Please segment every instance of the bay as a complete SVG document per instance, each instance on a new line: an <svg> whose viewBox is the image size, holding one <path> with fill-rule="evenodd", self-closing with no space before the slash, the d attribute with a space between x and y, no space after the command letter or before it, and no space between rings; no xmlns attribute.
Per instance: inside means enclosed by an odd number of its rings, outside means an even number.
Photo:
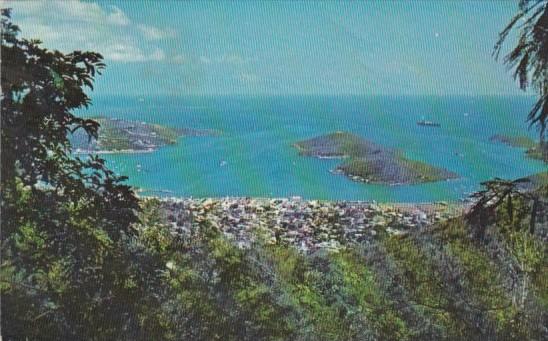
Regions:
<svg viewBox="0 0 548 341"><path fill-rule="evenodd" d="M83 115L96 115L162 124L176 128L214 129L223 132L218 136L181 137L176 145L163 147L152 153L103 155L112 169L129 177L129 184L137 187L146 195L200 197L248 196L255 197L286 197L299 196L306 199L337 200L355 200L387 202L423 202L460 200L479 188L479 183L494 177L515 178L546 170L545 163L525 157L524 150L488 141L493 134L526 135L536 138L536 131L528 128L525 117L534 99L529 97L417 96L315 96L257 96L129 97L113 96L93 97L93 105ZM365 184L352 181L346 177L328 173L342 161L301 157L291 145L297 141L329 133L336 131L348 131L386 146L402 150L408 158L423 161L460 174L458 179L416 185L390 186ZM441 127L424 127L416 124L423 119L439 123Z"/></svg>

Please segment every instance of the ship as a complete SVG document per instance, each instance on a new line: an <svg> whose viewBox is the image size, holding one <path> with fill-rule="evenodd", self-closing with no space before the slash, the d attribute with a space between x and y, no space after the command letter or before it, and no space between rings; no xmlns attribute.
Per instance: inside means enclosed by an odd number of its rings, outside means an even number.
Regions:
<svg viewBox="0 0 548 341"><path fill-rule="evenodd" d="M440 127L440 124L432 121L424 120L424 119L417 122L417 125L431 127Z"/></svg>

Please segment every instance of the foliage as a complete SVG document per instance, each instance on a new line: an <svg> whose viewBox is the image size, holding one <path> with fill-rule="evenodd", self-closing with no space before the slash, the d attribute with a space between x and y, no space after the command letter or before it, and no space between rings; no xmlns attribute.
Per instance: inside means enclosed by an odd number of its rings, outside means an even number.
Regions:
<svg viewBox="0 0 548 341"><path fill-rule="evenodd" d="M504 43L512 30L519 29L519 35L517 45L504 57L504 61L509 67L514 69L514 78L518 80L521 89L525 90L531 87L539 93L539 98L528 115L528 120L531 125L537 125L540 133L541 148L548 154L548 150L544 143L544 139L548 117L548 0L520 0L518 12L499 35L499 39L495 46L495 56L498 57Z"/></svg>
<svg viewBox="0 0 548 341"><path fill-rule="evenodd" d="M532 235L535 231L536 223L538 218L541 213L539 210L542 202L546 197L547 187L546 183L542 183L542 179L545 175L542 173L536 176L541 178L539 185L534 178L522 178L514 180L504 180L499 178L481 183L484 189L473 194L474 204L465 217L477 228L477 237L483 239L486 226L491 224L501 217L501 208L503 207L502 213L508 215L509 229L520 229L523 221L527 215L529 224L528 229ZM516 207L517 203L521 207Z"/></svg>
<svg viewBox="0 0 548 341"><path fill-rule="evenodd" d="M399 155L389 160L384 160L361 158L354 158L345 162L337 168L352 176L357 176L368 181L375 183L391 183L385 179L392 177L398 179L403 183L408 183L410 184L428 182L434 182L451 178L455 178L456 174L449 172L444 169L435 167L421 161L411 160ZM391 173L400 174L395 176ZM399 180L389 179L396 182Z"/></svg>
<svg viewBox="0 0 548 341"><path fill-rule="evenodd" d="M90 100L84 91L85 87L92 88L94 76L104 68L101 54L77 51L67 54L42 48L39 41L18 38L19 28L10 22L10 10L2 10L1 74L2 96L1 136L2 140L2 200L1 204L2 222L1 248L2 252L2 319L5 339L22 338L39 339L46 335L54 339L79 338L92 339L117 338L126 330L135 330L138 300L129 300L130 297L142 297L143 282L148 276L141 276L140 268L132 263L130 241L134 236L133 223L137 221L138 202L131 189L122 183L124 179L106 168L104 160L94 156L85 159L73 158L67 134L81 128L92 138L97 136L98 125L95 121L74 116L70 111L90 105Z"/></svg>
<svg viewBox="0 0 548 341"><path fill-rule="evenodd" d="M309 254L303 254L288 246L256 243L242 249L228 240L206 221L196 222L194 233L174 236L163 222L159 201L145 201L142 215L141 240L163 257L161 271L168 286L163 297L162 312L165 339L283 340L287 339L342 340L386 339L454 339L486 337L505 339L541 339L543 334L543 299L547 292L541 276L546 267L545 246L525 228L502 233L500 228L488 228L486 241L480 243L474 238L470 225L461 218L442 224L432 230L414 232L403 238L386 234L366 247L351 245L335 252L319 251ZM525 297L522 303L522 273L515 265L527 264L528 277Z"/></svg>
<svg viewBox="0 0 548 341"><path fill-rule="evenodd" d="M0 281L2 300L2 337L7 340L34 339L81 340L323 340L512 339L547 339L546 326L548 302L546 240L547 186L527 187L531 184L545 183L546 173L525 180L486 182L486 190L477 195L477 214L443 223L430 229L408 232L405 237L391 235L382 231L365 245L349 245L334 251L318 250L307 255L286 245L268 245L260 236L246 248L237 246L208 221L192 221L189 231L172 229L158 199L141 200L97 157L73 158L67 135L75 129L84 129L92 138L97 136L97 122L76 117L70 111L90 103L83 89L91 86L95 73L104 67L99 54L78 52L67 55L41 48L37 42L17 38L18 28L9 21L9 11L3 11L2 28L2 221Z"/></svg>

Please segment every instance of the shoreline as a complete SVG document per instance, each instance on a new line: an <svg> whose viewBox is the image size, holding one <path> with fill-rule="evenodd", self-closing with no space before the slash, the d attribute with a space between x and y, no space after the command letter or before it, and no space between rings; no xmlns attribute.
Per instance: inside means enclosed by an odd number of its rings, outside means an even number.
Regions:
<svg viewBox="0 0 548 341"><path fill-rule="evenodd" d="M384 207L389 207L405 209L415 207L430 208L457 207L465 209L472 205L471 203L460 200L446 200L423 202L394 202L371 200L345 200L311 199L303 198L298 196L286 197L266 197L244 196L209 196L205 197L183 196L169 196L147 195L140 195L137 191L136 194L139 198L145 199L157 199L162 202L167 201L172 201L176 202L180 201L191 200L196 202L209 200L218 201L226 200L233 201L241 201L250 200L260 202L274 201L297 202L312 202L337 204L342 203L359 206L376 205ZM153 192L151 191L143 190L145 192ZM163 191L153 191L154 192L165 192Z"/></svg>
<svg viewBox="0 0 548 341"><path fill-rule="evenodd" d="M99 155L106 154L131 154L150 153L154 152L159 149L157 148L149 148L145 149L141 149L143 150L136 149L132 149L112 150L84 150L78 149L73 151L72 154L78 155L82 155L84 154L89 155L89 154L93 155L95 154Z"/></svg>
<svg viewBox="0 0 548 341"><path fill-rule="evenodd" d="M295 246L300 252L308 253L321 249L335 251L350 244L371 242L380 235L405 235L415 230L428 227L464 213L468 205L460 203L437 202L433 203L383 203L359 201L334 201L304 200L300 198L242 198L236 197L214 198L196 198L141 196L142 199L159 199L162 214L172 228L173 233L183 236L190 236L205 223L216 229L241 248L250 248L255 241L260 240L268 245L278 244Z"/></svg>

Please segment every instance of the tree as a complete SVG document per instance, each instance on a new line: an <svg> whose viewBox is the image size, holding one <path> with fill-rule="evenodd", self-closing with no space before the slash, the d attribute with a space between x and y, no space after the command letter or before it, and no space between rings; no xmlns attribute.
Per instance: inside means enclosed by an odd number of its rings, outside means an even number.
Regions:
<svg viewBox="0 0 548 341"><path fill-rule="evenodd" d="M494 54L497 59L505 42L513 30L519 30L517 44L504 58L504 63L514 70L514 77L519 83L520 88L525 91L531 87L539 93L539 98L529 113L527 119L531 125L538 125L540 141L539 146L544 159L548 160L548 146L545 141L546 128L548 117L548 0L520 0L518 13L511 20L499 35L499 38L494 47ZM520 185L531 180L521 179L510 181L496 179L482 183L485 189L472 195L476 202L467 216L468 220L479 227L478 233L481 238L486 225L493 222L498 208L504 203L510 221L513 221L514 202L516 198L532 203L529 232L534 233L540 198L543 194L543 189L528 191L519 190Z"/></svg>
<svg viewBox="0 0 548 341"><path fill-rule="evenodd" d="M105 66L99 53L75 51L67 54L42 48L39 40L19 39L19 28L10 21L10 9L2 9L1 58L1 144L1 213L2 219L0 285L2 296L2 331L5 339L118 339L124 338L136 339L140 330L138 315L143 302L153 305L151 296L145 294L147 280L155 280L154 271L144 271L135 259L142 256L134 246L135 235L134 224L138 219L139 202L131 188L123 183L125 177L118 176L106 167L105 161L96 156L77 158L72 153L68 134L82 128L90 138L97 138L99 123L78 117L71 111L91 105L85 89L93 89L94 78Z"/></svg>
<svg viewBox="0 0 548 341"><path fill-rule="evenodd" d="M520 88L525 91L529 88L533 88L539 94L539 98L530 111L527 119L531 125L537 125L540 136L540 147L544 154L548 152L545 143L545 135L548 116L548 0L520 0L518 12L499 35L499 39L495 45L494 54L497 59L503 46L512 30L519 30L519 36L517 44L504 58L504 63L514 70L514 78L518 80Z"/></svg>
<svg viewBox="0 0 548 341"><path fill-rule="evenodd" d="M537 216L542 213L539 212L543 195L546 190L545 185L535 186L530 178L522 178L510 181L498 178L481 183L481 185L486 188L471 195L475 202L466 215L467 220L475 226L478 239L483 239L486 226L495 223L500 226L500 221L496 221L499 216L498 211L502 210L505 214L509 228L520 230L522 222L518 215L517 205L526 211L529 218L529 233L534 235L535 231Z"/></svg>

